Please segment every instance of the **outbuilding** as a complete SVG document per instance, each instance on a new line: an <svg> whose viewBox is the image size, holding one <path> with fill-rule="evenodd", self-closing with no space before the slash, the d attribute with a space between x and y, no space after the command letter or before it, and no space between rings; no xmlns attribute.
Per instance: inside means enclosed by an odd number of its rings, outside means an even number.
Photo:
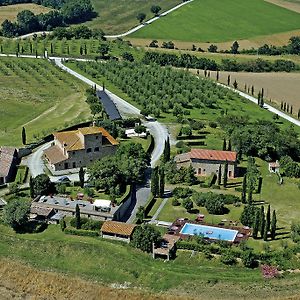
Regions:
<svg viewBox="0 0 300 300"><path fill-rule="evenodd" d="M117 240L124 241L129 243L131 239L136 226L137 225L124 223L123 222L111 221L105 221L101 228L101 234L103 238L105 238Z"/></svg>

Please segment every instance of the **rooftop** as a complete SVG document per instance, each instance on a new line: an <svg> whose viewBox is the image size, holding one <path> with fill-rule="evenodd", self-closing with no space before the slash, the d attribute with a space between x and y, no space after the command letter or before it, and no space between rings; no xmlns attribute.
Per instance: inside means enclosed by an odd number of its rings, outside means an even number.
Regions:
<svg viewBox="0 0 300 300"><path fill-rule="evenodd" d="M85 148L85 146L81 139L80 140L80 135L86 136L89 135L102 134L102 144L105 144L118 145L118 143L105 129L101 127L92 126L90 127L80 128L76 130L69 131L57 132L53 133L54 137L62 143L60 144L64 144L67 151L81 150Z"/></svg>
<svg viewBox="0 0 300 300"><path fill-rule="evenodd" d="M180 154L176 156L176 161L178 162L182 162L187 161L191 159L198 159L205 160L218 161L222 161L235 162L237 159L237 153L233 151L222 151L218 150L200 149L191 149L191 151L187 153Z"/></svg>
<svg viewBox="0 0 300 300"><path fill-rule="evenodd" d="M6 147L2 146L1 148L0 146L0 175L1 177L5 177L8 176L11 165L14 159L16 149L12 147Z"/></svg>
<svg viewBox="0 0 300 300"><path fill-rule="evenodd" d="M109 233L113 234L117 234L121 235L130 236L133 232L136 226L137 225L131 224L130 224L114 221L105 221L101 228L101 232Z"/></svg>

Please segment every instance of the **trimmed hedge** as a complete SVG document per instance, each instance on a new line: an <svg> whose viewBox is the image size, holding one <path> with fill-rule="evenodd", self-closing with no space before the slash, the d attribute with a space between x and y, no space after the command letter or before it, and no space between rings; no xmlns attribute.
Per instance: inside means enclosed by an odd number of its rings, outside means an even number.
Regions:
<svg viewBox="0 0 300 300"><path fill-rule="evenodd" d="M130 195L132 192L132 187L131 185L127 185L126 187L126 191L124 193L121 197L117 199L118 204L120 204L127 200L127 199Z"/></svg>
<svg viewBox="0 0 300 300"><path fill-rule="evenodd" d="M148 148L146 149L146 153L151 154L153 152L155 145L154 137L150 134L147 138L147 139L150 138L150 142Z"/></svg>
<svg viewBox="0 0 300 300"><path fill-rule="evenodd" d="M156 202L156 198L154 197L152 193L151 192L148 198L147 202L144 208L145 210L145 216L147 216L150 211L155 203Z"/></svg>
<svg viewBox="0 0 300 300"><path fill-rule="evenodd" d="M99 232L90 230L85 230L66 228L64 231L65 234L67 234L81 236L97 237L99 236Z"/></svg>
<svg viewBox="0 0 300 300"><path fill-rule="evenodd" d="M199 135L183 136L181 135L180 137L178 134L177 139L178 140L193 140L204 139L207 137L204 135Z"/></svg>
<svg viewBox="0 0 300 300"><path fill-rule="evenodd" d="M203 141L186 141L186 144L189 146L204 146L205 144L205 142Z"/></svg>
<svg viewBox="0 0 300 300"><path fill-rule="evenodd" d="M203 245L198 244L194 242L179 241L176 243L177 249L187 250L202 251L203 251L204 247Z"/></svg>

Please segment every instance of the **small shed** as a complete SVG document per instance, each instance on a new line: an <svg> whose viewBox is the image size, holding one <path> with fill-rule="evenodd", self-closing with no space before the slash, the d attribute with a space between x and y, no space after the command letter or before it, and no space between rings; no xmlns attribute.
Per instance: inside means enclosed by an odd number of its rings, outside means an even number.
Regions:
<svg viewBox="0 0 300 300"><path fill-rule="evenodd" d="M124 222L110 221L105 221L101 228L101 234L103 238L113 239L127 242L129 243L132 237L132 235L135 229L136 225L132 224L122 223Z"/></svg>
<svg viewBox="0 0 300 300"><path fill-rule="evenodd" d="M172 256L175 255L176 249L175 244L180 240L180 236L168 234L165 234L162 239L159 245L157 245L153 244L153 249L152 253L154 260L156 256L163 257L164 257L169 261Z"/></svg>
<svg viewBox="0 0 300 300"><path fill-rule="evenodd" d="M280 165L278 161L274 162L270 162L269 165L269 172L272 173L279 173Z"/></svg>
<svg viewBox="0 0 300 300"><path fill-rule="evenodd" d="M31 220L42 221L49 221L51 217L55 214L55 212L53 208L48 208L35 206L31 206L30 213L30 218Z"/></svg>

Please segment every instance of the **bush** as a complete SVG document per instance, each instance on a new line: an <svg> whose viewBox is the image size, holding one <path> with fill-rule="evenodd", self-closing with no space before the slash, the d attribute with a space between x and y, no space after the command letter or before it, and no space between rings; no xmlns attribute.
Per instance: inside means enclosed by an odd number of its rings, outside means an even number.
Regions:
<svg viewBox="0 0 300 300"><path fill-rule="evenodd" d="M99 231L101 228L104 222L102 221L100 221L89 219L86 223L82 224L81 228L82 230L86 230Z"/></svg>
<svg viewBox="0 0 300 300"><path fill-rule="evenodd" d="M213 128L217 128L218 124L216 122L210 121L209 123L209 127Z"/></svg>
<svg viewBox="0 0 300 300"><path fill-rule="evenodd" d="M214 214L219 215L224 214L225 210L224 203L220 198L208 198L205 203L205 207L209 213L210 214Z"/></svg>
<svg viewBox="0 0 300 300"><path fill-rule="evenodd" d="M250 268L256 268L258 266L258 262L256 257L254 253L253 252L248 250L248 251L243 252L242 257L242 261L245 267Z"/></svg>
<svg viewBox="0 0 300 300"><path fill-rule="evenodd" d="M198 251L202 251L204 249L204 245L199 244L194 242L182 241L180 241L176 243L177 249L190 250Z"/></svg>
<svg viewBox="0 0 300 300"><path fill-rule="evenodd" d="M191 196L192 196L193 192L193 190L189 188L180 187L176 187L173 191L173 195L177 198L187 198Z"/></svg>
<svg viewBox="0 0 300 300"><path fill-rule="evenodd" d="M82 226L90 220L87 218L81 217L80 220L80 226ZM70 221L70 225L75 228L76 228L76 218L72 218Z"/></svg>
<svg viewBox="0 0 300 300"><path fill-rule="evenodd" d="M179 206L180 204L180 203L177 198L173 198L172 201L172 205L175 206Z"/></svg>
<svg viewBox="0 0 300 300"><path fill-rule="evenodd" d="M291 228L291 237L293 241L294 242L299 242L300 240L300 224L298 223L292 223Z"/></svg>
<svg viewBox="0 0 300 300"><path fill-rule="evenodd" d="M188 211L191 211L193 207L193 201L189 198L185 198L187 199L184 199L182 204L184 208Z"/></svg>
<svg viewBox="0 0 300 300"><path fill-rule="evenodd" d="M237 261L235 256L233 252L230 250L226 250L228 251L224 251L224 252L221 256L221 262L227 265L232 265L236 264Z"/></svg>
<svg viewBox="0 0 300 300"><path fill-rule="evenodd" d="M64 231L65 234L75 235L82 236L97 237L99 236L99 232L95 231L87 230L66 228Z"/></svg>
<svg viewBox="0 0 300 300"><path fill-rule="evenodd" d="M66 185L64 184L58 184L56 187L57 192L60 194L65 194L66 192Z"/></svg>

